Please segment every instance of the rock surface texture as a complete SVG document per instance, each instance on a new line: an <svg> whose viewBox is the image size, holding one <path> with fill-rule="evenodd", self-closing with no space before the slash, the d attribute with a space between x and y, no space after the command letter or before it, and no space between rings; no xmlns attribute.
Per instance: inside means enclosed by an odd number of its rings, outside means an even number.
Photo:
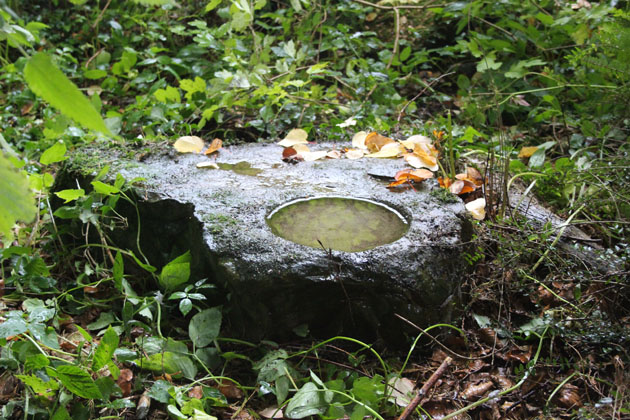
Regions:
<svg viewBox="0 0 630 420"><path fill-rule="evenodd" d="M423 327L450 320L457 308L460 283L468 264L463 256L471 231L462 202L440 195L434 179L400 192L390 192L386 182L372 175L392 176L407 165L402 159L329 159L293 164L281 162L282 147L271 144L250 144L224 148L211 158L198 154L177 155L173 153L150 156L143 161L112 159L112 173L119 172L127 179L146 178L139 190L142 232L141 248L157 267L190 248L193 260L193 280L208 277L225 293L223 302L228 335L253 340L267 338L283 340L295 337L293 330L306 325L316 337L329 337L339 333L368 340L380 340L387 345L400 344L419 333L395 315L399 315ZM385 204L403 216L409 224L408 232L394 242L361 252L330 251L297 244L274 235L266 222L267 216L279 206L296 198L334 196L368 199ZM124 246L134 247L135 233L131 227L126 235L116 234ZM209 161L219 163L220 169L199 169L196 164ZM331 150L334 144L318 144L312 149Z"/></svg>

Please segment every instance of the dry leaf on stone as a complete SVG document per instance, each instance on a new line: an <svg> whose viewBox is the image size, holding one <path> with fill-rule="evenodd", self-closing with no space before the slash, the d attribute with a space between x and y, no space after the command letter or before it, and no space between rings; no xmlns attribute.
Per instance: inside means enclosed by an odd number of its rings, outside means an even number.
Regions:
<svg viewBox="0 0 630 420"><path fill-rule="evenodd" d="M348 159L358 159L362 158L365 154L366 153L362 150L358 149L347 149L345 152L345 157Z"/></svg>
<svg viewBox="0 0 630 420"><path fill-rule="evenodd" d="M364 131L360 131L355 134L352 139L352 144L353 148L363 149L367 149L367 145L366 147L365 142L368 133Z"/></svg>
<svg viewBox="0 0 630 420"><path fill-rule="evenodd" d="M196 167L202 169L219 169L219 167L215 162L211 162L207 161L205 162L201 162L196 164Z"/></svg>
<svg viewBox="0 0 630 420"><path fill-rule="evenodd" d="M483 179L479 171L472 167L468 167L466 173L462 173L455 175L456 179L467 181L471 182L475 187L475 188L481 186L483 183Z"/></svg>
<svg viewBox="0 0 630 420"><path fill-rule="evenodd" d="M427 179L433 178L434 176L433 172L425 169L406 169L397 172L395 176L395 180L397 181L401 180L420 181Z"/></svg>
<svg viewBox="0 0 630 420"><path fill-rule="evenodd" d="M412 136L411 136L405 140L399 142L402 144L408 149L413 150L416 144L431 144L432 142L430 138L426 136L422 135L414 135Z"/></svg>
<svg viewBox="0 0 630 420"><path fill-rule="evenodd" d="M465 205L466 208L470 213L474 219L479 220L483 220L485 217L485 210L486 202L484 197L477 199L470 202Z"/></svg>
<svg viewBox="0 0 630 420"><path fill-rule="evenodd" d="M377 158L391 158L396 157L406 151L402 145L397 142L388 143L383 145L378 151L365 155L366 157Z"/></svg>
<svg viewBox="0 0 630 420"><path fill-rule="evenodd" d="M476 190L476 185L471 182L467 180L460 180L458 179L450 185L449 189L453 194L462 195Z"/></svg>
<svg viewBox="0 0 630 420"><path fill-rule="evenodd" d="M375 132L370 132L365 138L365 145L371 153L375 153L381 150L385 145L390 144L395 142L393 139L383 136Z"/></svg>
<svg viewBox="0 0 630 420"><path fill-rule="evenodd" d="M518 155L519 158L528 158L530 157L537 151L538 147L536 146L533 146L529 147L523 147L520 151Z"/></svg>
<svg viewBox="0 0 630 420"><path fill-rule="evenodd" d="M316 151L312 152L303 152L299 154L304 160L305 161L313 161L321 159L326 157L328 152L326 151Z"/></svg>
<svg viewBox="0 0 630 420"><path fill-rule="evenodd" d="M297 144L291 147L298 153L310 152L310 151L309 147L305 144Z"/></svg>
<svg viewBox="0 0 630 420"><path fill-rule="evenodd" d="M177 152L182 153L200 153L204 146L204 141L200 137L194 136L182 136L176 140L173 146Z"/></svg>
<svg viewBox="0 0 630 420"><path fill-rule="evenodd" d="M413 153L406 153L404 156L407 163L416 168L426 168L430 170L434 171L438 170L439 166L437 160L438 152L432 145L428 144L415 144Z"/></svg>
<svg viewBox="0 0 630 420"><path fill-rule="evenodd" d="M284 160L289 159L294 156L297 155L297 152L294 147L287 147L283 149L282 158Z"/></svg>
<svg viewBox="0 0 630 420"><path fill-rule="evenodd" d="M211 143L207 150L205 151L205 155L210 155L215 152L219 150L222 146L222 140L218 138L215 138Z"/></svg>
<svg viewBox="0 0 630 420"><path fill-rule="evenodd" d="M264 409L258 413L261 417L269 419L280 419L284 417L283 410L273 406L272 407L268 407Z"/></svg>
<svg viewBox="0 0 630 420"><path fill-rule="evenodd" d="M337 159L341 158L342 154L339 150L332 150L328 152L327 151L326 157L332 159Z"/></svg>
<svg viewBox="0 0 630 420"><path fill-rule="evenodd" d="M391 378L388 383L392 390L390 396L389 401L394 401L397 405L402 407L406 407L414 397L413 392L415 386L414 382L407 378Z"/></svg>
<svg viewBox="0 0 630 420"><path fill-rule="evenodd" d="M308 134L305 130L301 129L293 129L288 133L282 141L278 142L278 144L284 147L289 147L293 146L297 144L304 144L308 143L307 140Z"/></svg>

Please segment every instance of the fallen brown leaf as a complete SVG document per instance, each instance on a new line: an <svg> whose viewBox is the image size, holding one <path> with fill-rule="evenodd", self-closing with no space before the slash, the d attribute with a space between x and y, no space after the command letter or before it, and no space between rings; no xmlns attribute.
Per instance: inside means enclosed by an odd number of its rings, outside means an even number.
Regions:
<svg viewBox="0 0 630 420"><path fill-rule="evenodd" d="M116 382L122 391L123 397L127 397L131 394L131 390L133 377L133 372L129 369L124 368L120 370L119 376Z"/></svg>
<svg viewBox="0 0 630 420"><path fill-rule="evenodd" d="M365 138L364 143L365 145L371 153L375 153L381 150L386 144L393 143L394 141L393 139L383 136L375 132L370 132Z"/></svg>
<svg viewBox="0 0 630 420"><path fill-rule="evenodd" d="M218 151L222 146L222 140L218 138L215 138L211 143L207 150L205 151L205 155L210 155L213 153Z"/></svg>

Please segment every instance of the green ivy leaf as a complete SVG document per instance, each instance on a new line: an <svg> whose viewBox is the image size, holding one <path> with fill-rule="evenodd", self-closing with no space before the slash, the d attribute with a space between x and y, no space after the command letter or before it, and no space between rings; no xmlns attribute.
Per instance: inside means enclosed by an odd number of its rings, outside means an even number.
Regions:
<svg viewBox="0 0 630 420"><path fill-rule="evenodd" d="M72 420L67 410L64 406L60 406L55 412L51 419L52 420Z"/></svg>
<svg viewBox="0 0 630 420"><path fill-rule="evenodd" d="M94 191L97 193L109 196L115 194L120 193L120 189L114 186L106 184L100 181L92 181L91 183L94 188Z"/></svg>
<svg viewBox="0 0 630 420"><path fill-rule="evenodd" d="M49 396L53 394L53 392L59 388L58 382L52 379L45 383L41 378L33 375L16 375L16 377L26 385L30 387L36 394L44 396Z"/></svg>
<svg viewBox="0 0 630 420"><path fill-rule="evenodd" d="M53 163L63 161L69 158L65 156L67 149L64 143L57 142L43 152L40 158L40 164L47 165Z"/></svg>
<svg viewBox="0 0 630 420"><path fill-rule="evenodd" d="M119 339L118 335L114 329L110 326L106 331L101 340L96 350L93 359L92 368L95 372L99 370L110 362L113 354L116 348L118 347Z"/></svg>
<svg viewBox="0 0 630 420"><path fill-rule="evenodd" d="M52 371L53 375L57 376L60 381L69 391L82 398L89 399L101 399L102 395L98 387L87 372L76 366L72 365L62 365L57 368L56 371Z"/></svg>
<svg viewBox="0 0 630 420"><path fill-rule="evenodd" d="M13 237L11 229L17 220L28 222L34 218L37 210L34 199L29 190L29 184L25 175L15 170L14 166L4 155L0 155L0 196L0 235L4 235L9 241Z"/></svg>
<svg viewBox="0 0 630 420"><path fill-rule="evenodd" d="M211 308L200 312L193 317L189 325L189 336L197 348L198 347L205 347L218 337L220 329L222 317L219 308Z"/></svg>
<svg viewBox="0 0 630 420"><path fill-rule="evenodd" d="M151 6L160 6L168 4L173 4L172 0L132 0L132 2L139 4Z"/></svg>
<svg viewBox="0 0 630 420"><path fill-rule="evenodd" d="M100 115L85 96L80 91L52 62L49 56L42 51L32 56L28 61L24 69L24 77L31 90L48 102L62 113L85 127L105 134L112 135Z"/></svg>
<svg viewBox="0 0 630 420"><path fill-rule="evenodd" d="M163 289L168 290L172 290L187 282L190 276L190 262L191 260L190 251L187 252L176 258L164 266L159 278L159 282Z"/></svg>
<svg viewBox="0 0 630 420"><path fill-rule="evenodd" d="M85 190L81 189L65 189L67 190L62 190L54 193L55 195L64 200L64 204L75 200L81 197L85 196Z"/></svg>
<svg viewBox="0 0 630 420"><path fill-rule="evenodd" d="M320 415L326 412L328 405L323 399L321 394L324 394L318 390L317 385L312 382L308 382L295 394L286 407L285 412L285 417L292 419L299 419L310 416L316 415Z"/></svg>

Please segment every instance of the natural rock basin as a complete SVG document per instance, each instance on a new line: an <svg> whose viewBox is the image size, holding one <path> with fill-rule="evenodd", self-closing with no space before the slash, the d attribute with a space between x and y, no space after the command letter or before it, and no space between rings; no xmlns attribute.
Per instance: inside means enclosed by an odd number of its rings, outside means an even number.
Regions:
<svg viewBox="0 0 630 420"><path fill-rule="evenodd" d="M384 344L407 346L407 337L418 333L395 315L401 316L421 326L450 321L458 306L460 283L468 264L464 255L471 231L464 207L459 199L441 191L433 179L401 192L391 192L377 175L392 176L399 170L407 167L403 159L330 159L290 164L281 161L282 148L274 144L249 144L221 149L216 157L210 159L202 154L177 155L172 149L155 152L140 161L109 149L95 149L91 154L73 157L82 173L91 161L91 175L108 163L112 177L119 171L127 180L142 176L145 180L137 190L141 224L140 246L150 262L158 268L187 251L192 253L192 281L205 278L217 285L217 293L209 297L209 304L224 306L224 335L252 340L267 338L279 340L296 338L293 331L309 329L315 337L329 337L340 333L367 340L380 340ZM275 235L267 221L268 216L282 218L283 211L318 202L314 197L336 197L346 203L372 203L389 216L382 224L397 226L376 229L369 239L337 243L334 235L317 234L304 241L274 228L282 237ZM376 219L368 205L352 224L337 210L322 218L343 237L361 238ZM120 248L136 250L135 209L120 207L119 211L128 216L129 228L111 233L111 237ZM89 180L70 169L59 178L62 188L76 188L76 178L89 189ZM306 216L294 224L294 234L306 232L321 222L313 223L314 216ZM196 164L216 161L218 169L199 169ZM345 145L317 144L311 149L324 150ZM321 239L324 250L315 239Z"/></svg>
<svg viewBox="0 0 630 420"><path fill-rule="evenodd" d="M274 234L278 236L296 243L316 248L330 249L338 251L353 252L365 251L386 244L393 242L403 236L408 230L408 221L398 212L383 204L369 200L333 196L329 197L318 197L294 200L279 207L267 216L267 222Z"/></svg>

